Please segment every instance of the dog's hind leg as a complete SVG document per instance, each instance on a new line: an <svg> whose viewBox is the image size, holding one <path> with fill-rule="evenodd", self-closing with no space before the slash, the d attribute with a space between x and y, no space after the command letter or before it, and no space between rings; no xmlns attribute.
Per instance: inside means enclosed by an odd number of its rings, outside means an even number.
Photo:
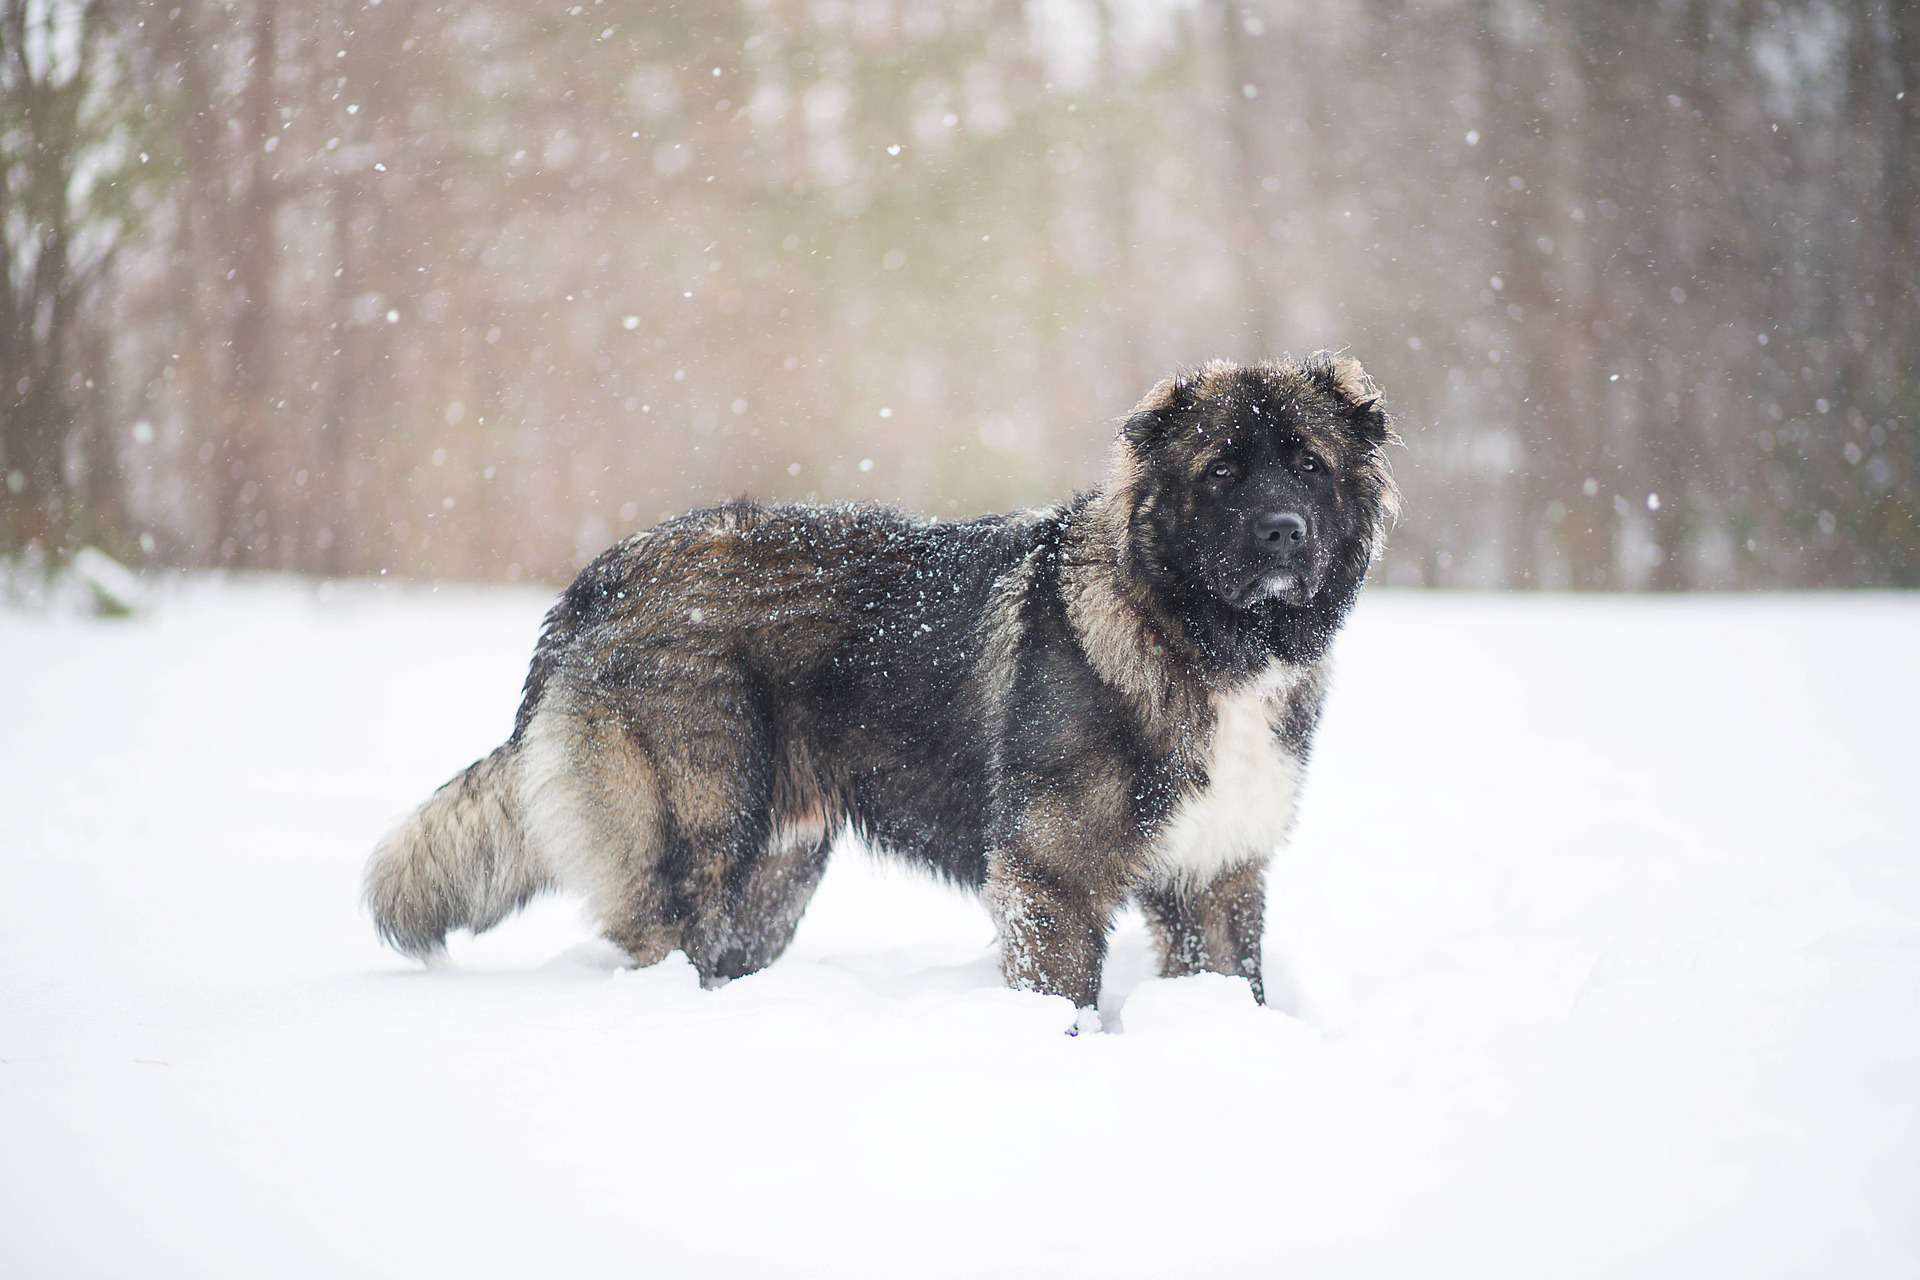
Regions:
<svg viewBox="0 0 1920 1280"><path fill-rule="evenodd" d="M605 934L638 965L652 964L677 948L684 951L707 987L762 968L786 947L823 870L830 836L822 819L797 824L791 816L775 831L774 736L751 679L726 664L681 662L671 683L657 677L633 703L602 701L598 690L551 698L528 726L527 800L534 827L562 884L584 893Z"/></svg>
<svg viewBox="0 0 1920 1280"><path fill-rule="evenodd" d="M553 696L528 724L523 737L524 762L520 796L531 840L537 844L562 886L585 897L588 914L637 967L651 965L682 945L686 912L678 909L666 866L671 824L659 772L651 755L618 717L582 698Z"/></svg>
<svg viewBox="0 0 1920 1280"><path fill-rule="evenodd" d="M660 866L668 919L683 922L680 944L708 988L764 966L784 945L819 873L804 874L808 859L790 860L783 842L774 838L774 738L765 704L752 678L726 665L712 664L688 672L686 682L672 694L680 715L657 715L647 720L648 741L658 765L666 811L665 840ZM785 900L805 887L788 923L781 923Z"/></svg>
<svg viewBox="0 0 1920 1280"><path fill-rule="evenodd" d="M826 787L800 727L791 719L777 720L771 740L755 732L740 735L743 742L766 743L773 766L770 825L763 847L729 865L722 899L700 916L689 937L689 950L704 973L711 972L715 981L743 976L771 965L787 948L824 872L832 843L843 821L837 797Z"/></svg>
<svg viewBox="0 0 1920 1280"><path fill-rule="evenodd" d="M731 877L721 905L698 916L688 936L688 952L704 976L712 984L754 973L776 961L789 944L825 870L831 842L830 836L776 832L766 851Z"/></svg>

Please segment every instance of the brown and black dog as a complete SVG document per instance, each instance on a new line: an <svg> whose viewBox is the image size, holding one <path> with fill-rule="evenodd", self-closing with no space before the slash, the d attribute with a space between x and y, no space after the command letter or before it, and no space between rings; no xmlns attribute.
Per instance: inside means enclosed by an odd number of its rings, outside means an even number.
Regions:
<svg viewBox="0 0 1920 1280"><path fill-rule="evenodd" d="M1326 656L1397 513L1398 495L1383 453L1395 438L1376 389L1357 361L1328 353L1243 367L1219 361L1155 386L1119 427L1105 482L1061 505L968 521L925 521L885 508L728 505L687 515L626 539L589 564L547 615L510 740L452 780L379 845L366 872L366 897L382 936L409 955L430 955L453 928L485 930L548 887L583 893L599 926L641 966L681 949L710 985L769 965L787 945L843 829L982 892L998 926L1008 983L1095 1004L1110 921L1129 899L1143 907L1169 975L1211 970L1247 977L1260 997L1264 866L1288 834L1327 683Z"/></svg>

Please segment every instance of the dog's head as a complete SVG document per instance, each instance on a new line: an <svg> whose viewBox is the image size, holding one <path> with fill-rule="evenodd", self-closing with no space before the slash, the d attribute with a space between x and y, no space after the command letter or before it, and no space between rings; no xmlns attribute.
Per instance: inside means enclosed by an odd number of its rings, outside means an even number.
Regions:
<svg viewBox="0 0 1920 1280"><path fill-rule="evenodd" d="M1117 447L1133 481L1132 534L1141 553L1162 572L1201 588L1228 610L1310 606L1332 585L1349 593L1359 586L1397 512L1398 495L1382 452L1396 438L1371 378L1355 359L1323 352L1301 361L1283 359L1244 367L1219 360L1154 387L1125 420Z"/></svg>

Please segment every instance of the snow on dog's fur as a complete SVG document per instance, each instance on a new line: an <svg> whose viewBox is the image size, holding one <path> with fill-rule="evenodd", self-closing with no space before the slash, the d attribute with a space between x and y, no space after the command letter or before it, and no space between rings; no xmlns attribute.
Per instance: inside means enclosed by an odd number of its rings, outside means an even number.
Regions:
<svg viewBox="0 0 1920 1280"><path fill-rule="evenodd" d="M1354 359L1324 354L1245 367L1219 361L1155 387L1121 424L1104 484L1055 507L961 522L922 521L885 508L728 505L678 518L612 547L586 568L548 614L510 741L445 786L375 850L366 895L381 934L409 954L431 955L451 928L486 929L551 885L581 891L606 934L640 965L683 949L709 985L765 967L786 947L843 828L983 893L999 928L1009 983L1094 1004L1110 920L1130 898L1144 909L1168 975L1211 970L1247 977L1260 996L1264 865L1289 832L1327 682L1326 654L1395 518L1398 497L1382 452L1394 437L1372 382Z"/></svg>

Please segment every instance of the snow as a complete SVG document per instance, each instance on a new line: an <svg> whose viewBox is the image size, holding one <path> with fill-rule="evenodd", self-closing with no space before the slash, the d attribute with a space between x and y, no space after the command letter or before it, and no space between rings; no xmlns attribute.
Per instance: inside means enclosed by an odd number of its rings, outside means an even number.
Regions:
<svg viewBox="0 0 1920 1280"><path fill-rule="evenodd" d="M1061 1275L1912 1275L1920 1264L1920 790L1913 785L1920 599L1861 596L1632 600L1372 595L1349 628L1295 843L1274 867L1267 950L1279 1010L1257 1010L1229 978L1153 979L1144 928L1129 918L1116 936L1098 1033L1069 1037L1066 1003L999 988L984 911L919 877L842 850L789 955L769 971L708 994L683 961L623 972L566 901L547 901L427 972L379 949L355 902L362 860L385 825L506 732L544 598L531 593L204 579L156 591L148 614L119 622L0 612L8 680L0 754L0 1274L228 1276L530 1274Z"/></svg>
<svg viewBox="0 0 1920 1280"><path fill-rule="evenodd" d="M92 598L91 612L101 615L114 616L135 612L141 607L144 590L137 574L95 547L87 546L74 553L71 564L72 575L89 590Z"/></svg>

